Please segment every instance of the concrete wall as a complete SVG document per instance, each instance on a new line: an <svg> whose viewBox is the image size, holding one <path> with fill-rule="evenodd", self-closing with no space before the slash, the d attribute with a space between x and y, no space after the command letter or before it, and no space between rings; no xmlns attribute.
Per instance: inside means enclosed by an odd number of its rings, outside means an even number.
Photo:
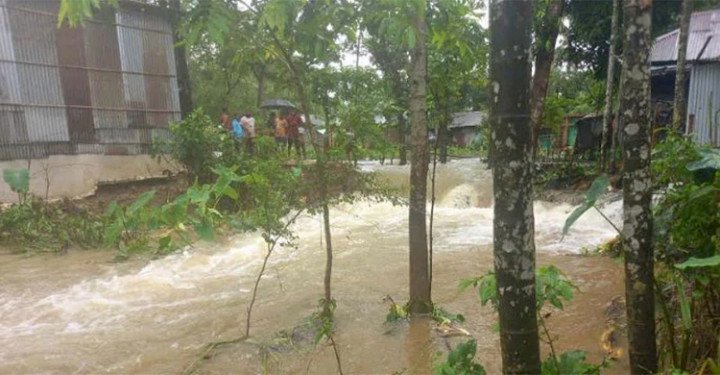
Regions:
<svg viewBox="0 0 720 375"><path fill-rule="evenodd" d="M154 177L162 177L167 170L174 173L180 170L178 165L155 161L150 155L129 155L125 156L109 155L57 155L44 159L32 159L30 165L30 192L34 195L45 198L47 188L48 199L83 197L92 194L99 183L138 180ZM27 160L0 161L0 203L17 202L17 196L1 178L2 169L10 169L27 168Z"/></svg>

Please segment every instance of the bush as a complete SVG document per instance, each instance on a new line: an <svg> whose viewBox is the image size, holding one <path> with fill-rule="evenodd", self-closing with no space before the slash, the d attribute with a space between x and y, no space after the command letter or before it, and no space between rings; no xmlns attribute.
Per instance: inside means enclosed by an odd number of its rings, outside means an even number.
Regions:
<svg viewBox="0 0 720 375"><path fill-rule="evenodd" d="M84 209L62 203L48 204L37 198L29 196L20 202L2 210L0 214L0 243L21 251L31 250L56 252L63 251L72 246L84 248L91 248L102 244L103 223L101 218Z"/></svg>
<svg viewBox="0 0 720 375"><path fill-rule="evenodd" d="M662 356L661 361L665 367L681 371L693 371L707 364L708 358L715 358L718 354L718 338L720 334L720 252L720 176L716 171L720 169L720 152L693 143L690 139L670 134L655 150L653 164L656 187L665 192L658 201L654 213L654 228L655 254L658 264L656 278L658 285L658 299L662 319L658 329Z"/></svg>
<svg viewBox="0 0 720 375"><path fill-rule="evenodd" d="M211 181L214 177L212 169L220 165L228 166L237 165L242 158L235 141L223 128L209 117L203 113L202 109L197 109L184 120L170 125L171 138L166 141L154 141L153 154L157 156L168 156L184 165L192 179L196 178L203 182Z"/></svg>

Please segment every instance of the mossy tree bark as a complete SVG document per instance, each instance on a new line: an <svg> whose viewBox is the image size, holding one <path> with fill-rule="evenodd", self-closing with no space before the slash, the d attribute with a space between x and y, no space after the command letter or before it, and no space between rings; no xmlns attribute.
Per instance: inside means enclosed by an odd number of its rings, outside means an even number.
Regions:
<svg viewBox="0 0 720 375"><path fill-rule="evenodd" d="M427 121L426 94L427 60L427 50L426 43L428 30L426 20L426 6L422 0L423 5L417 7L417 13L412 15L412 24L416 34L415 43L411 52L410 75L410 93L409 102L411 129L410 136L411 158L409 217L409 261L410 265L409 276L409 312L413 314L423 314L431 312L432 308L430 283L426 217L427 181L429 157Z"/></svg>
<svg viewBox="0 0 720 375"><path fill-rule="evenodd" d="M687 111L686 104L686 89L685 85L686 77L685 71L686 65L687 47L690 21L694 6L694 0L683 0L678 39L677 50L677 62L676 77L674 93L673 131L676 131L685 125Z"/></svg>
<svg viewBox="0 0 720 375"><path fill-rule="evenodd" d="M490 148L493 172L494 192L494 264L499 300L501 348L504 374L539 374L541 369L538 330L536 315L534 224L532 181L533 135L530 113L530 93L531 71L530 55L533 14L533 0L502 1L492 0L490 7L490 87L491 108L490 113L491 131Z"/></svg>
<svg viewBox="0 0 720 375"><path fill-rule="evenodd" d="M621 106L624 126L622 147L624 164L623 175L624 215L623 233L625 253L625 271L630 363L632 374L645 374L656 373L657 366L653 269L652 226L650 160L650 110L650 65L652 0L625 0L623 11L623 65Z"/></svg>

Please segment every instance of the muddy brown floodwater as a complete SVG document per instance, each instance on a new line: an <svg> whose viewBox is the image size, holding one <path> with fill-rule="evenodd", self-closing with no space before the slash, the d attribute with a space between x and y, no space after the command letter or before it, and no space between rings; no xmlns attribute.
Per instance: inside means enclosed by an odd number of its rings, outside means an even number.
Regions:
<svg viewBox="0 0 720 375"><path fill-rule="evenodd" d="M111 254L104 252L77 252L62 256L48 255L29 257L0 255L0 373L128 373L179 374L193 362L205 343L240 337L254 277L260 266L265 248L259 234L240 235L223 244L206 244L150 262L110 263ZM467 338L444 338L431 322L384 324L389 305L382 299L388 295L401 302L407 298L407 208L384 203L360 202L334 207L331 212L335 258L333 289L337 303L335 336L345 374L429 373L438 352ZM222 347L198 367L199 374L306 374L336 374L335 358L330 347L312 344L312 337L305 337L306 345L288 345L278 332L291 332L313 313L322 294L324 258L320 217L302 216L293 227L298 234L297 247L277 249L260 286L252 324L252 338L246 343ZM492 375L500 370L499 339L492 327L497 318L490 307L482 307L473 291L458 293L458 281L492 269L492 201L490 173L476 159L454 161L439 168L438 207L436 211L433 297L436 304L450 312L463 314L467 320L462 326L478 341L478 359ZM560 233L572 205L535 202L538 263L558 265L580 289L574 301L547 318L559 350L586 349L591 360L599 362L604 354L599 340L606 327L605 308L612 299L623 294L621 265L608 258L578 255L582 247L592 247L614 236L613 229L593 212L582 218L562 242ZM400 187L407 181L408 167L365 164L360 167L377 172L391 184ZM621 202L613 202L603 209L612 220L621 221ZM605 373L627 373L626 358L619 358Z"/></svg>

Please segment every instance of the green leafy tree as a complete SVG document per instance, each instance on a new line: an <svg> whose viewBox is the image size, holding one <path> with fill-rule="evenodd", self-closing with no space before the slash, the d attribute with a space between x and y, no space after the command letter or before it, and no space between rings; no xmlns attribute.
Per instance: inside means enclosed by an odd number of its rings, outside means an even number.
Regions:
<svg viewBox="0 0 720 375"><path fill-rule="evenodd" d="M452 120L452 112L463 109L467 101L463 98L472 92L471 85L478 89L484 88L487 65L487 55L486 32L480 25L479 18L481 17L482 3L465 0L439 0L430 2L428 20L430 29L428 52L428 88L434 108L438 134L437 141L439 152L439 161L443 163L447 162L449 139L448 127Z"/></svg>
<svg viewBox="0 0 720 375"><path fill-rule="evenodd" d="M534 147L537 149L539 132L543 124L543 118L544 102L546 97L551 72L555 55L555 49L565 2L565 0L544 0L535 2L535 21L534 26L535 30L534 53L535 59L532 85L531 108L531 119L533 126Z"/></svg>

